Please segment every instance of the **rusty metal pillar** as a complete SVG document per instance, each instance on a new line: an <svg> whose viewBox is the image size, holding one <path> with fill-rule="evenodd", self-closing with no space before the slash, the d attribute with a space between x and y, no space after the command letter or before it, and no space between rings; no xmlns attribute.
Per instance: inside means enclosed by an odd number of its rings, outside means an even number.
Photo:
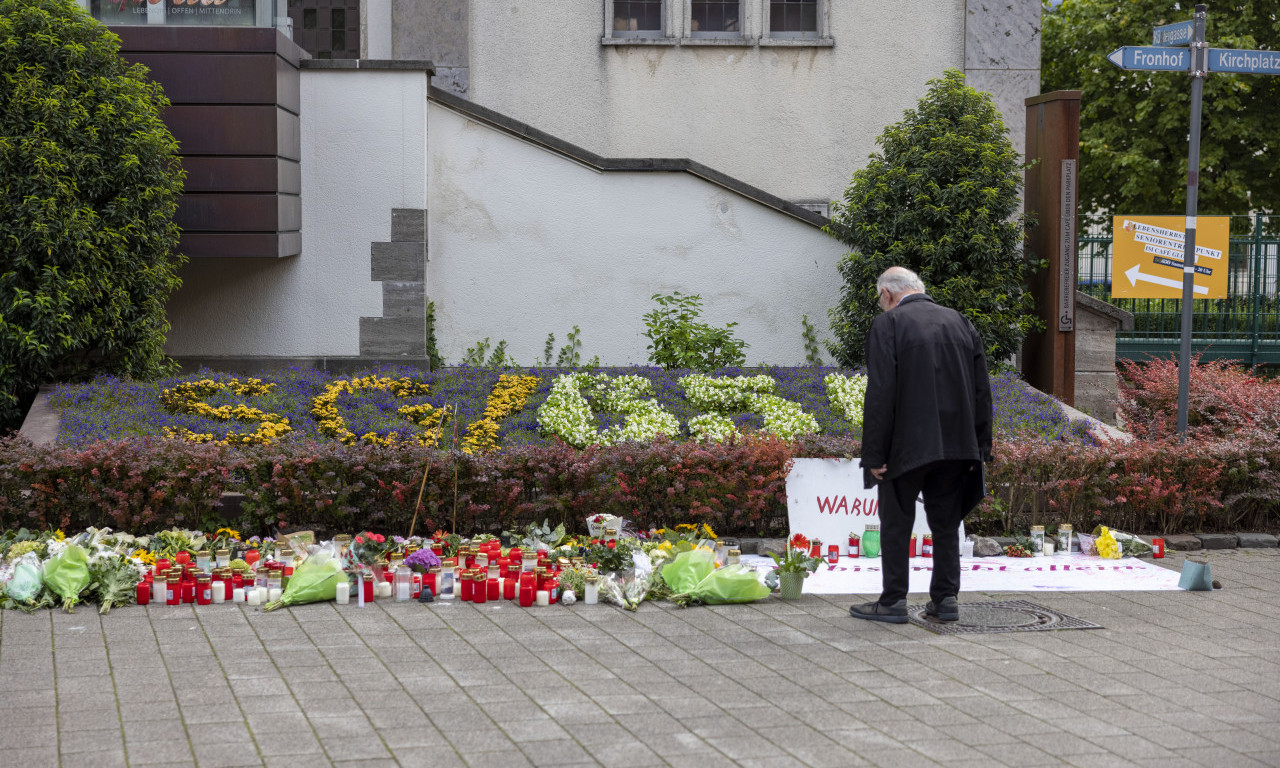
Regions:
<svg viewBox="0 0 1280 768"><path fill-rule="evenodd" d="M1031 165L1025 173L1025 210L1035 218L1036 225L1029 233L1026 246L1029 258L1047 261L1047 267L1030 276L1029 283L1045 330L1028 334L1023 346L1022 371L1030 384L1070 405L1074 405L1075 375L1075 311L1077 235L1076 228L1081 91L1056 91L1026 99L1026 159Z"/></svg>

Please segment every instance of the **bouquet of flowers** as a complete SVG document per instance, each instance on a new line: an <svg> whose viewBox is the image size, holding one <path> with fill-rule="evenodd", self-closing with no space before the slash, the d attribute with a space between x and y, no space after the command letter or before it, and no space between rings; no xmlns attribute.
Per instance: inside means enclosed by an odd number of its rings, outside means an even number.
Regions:
<svg viewBox="0 0 1280 768"><path fill-rule="evenodd" d="M770 556L775 562L776 570L781 573L803 573L807 576L817 570L823 562L821 558L809 556L811 541L801 534L796 532L787 542L784 554L780 556L776 553L770 552Z"/></svg>

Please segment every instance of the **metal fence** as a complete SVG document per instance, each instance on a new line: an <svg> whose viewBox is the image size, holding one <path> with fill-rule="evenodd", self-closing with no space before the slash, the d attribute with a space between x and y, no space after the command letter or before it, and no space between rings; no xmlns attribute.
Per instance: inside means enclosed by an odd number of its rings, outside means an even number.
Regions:
<svg viewBox="0 0 1280 768"><path fill-rule="evenodd" d="M1230 216L1230 245L1228 259L1228 298L1193 300L1193 350L1202 354L1203 359L1232 359L1251 365L1280 365L1280 216ZM1112 245L1110 227L1089 229L1082 219L1078 231L1084 233L1078 240L1078 289L1134 314L1134 330L1117 332L1117 357L1143 360L1150 355L1166 356L1179 350L1181 326L1181 299L1111 299Z"/></svg>

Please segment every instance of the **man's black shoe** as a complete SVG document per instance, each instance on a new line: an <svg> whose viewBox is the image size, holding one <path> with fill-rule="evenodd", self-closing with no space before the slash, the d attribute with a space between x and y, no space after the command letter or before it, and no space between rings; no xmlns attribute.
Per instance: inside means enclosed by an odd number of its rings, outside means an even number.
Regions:
<svg viewBox="0 0 1280 768"><path fill-rule="evenodd" d="M909 619L907 611L905 599L888 606L876 601L851 606L850 611L851 616L855 618L898 624L907 623Z"/></svg>
<svg viewBox="0 0 1280 768"><path fill-rule="evenodd" d="M944 597L937 605L934 601L929 601L926 606L925 611L927 615L940 621L949 622L959 621L959 611L956 597Z"/></svg>

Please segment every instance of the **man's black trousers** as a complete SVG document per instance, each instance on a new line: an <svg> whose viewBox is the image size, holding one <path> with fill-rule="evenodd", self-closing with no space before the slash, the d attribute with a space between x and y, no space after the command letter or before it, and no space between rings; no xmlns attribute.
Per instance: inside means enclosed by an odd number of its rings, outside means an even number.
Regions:
<svg viewBox="0 0 1280 768"><path fill-rule="evenodd" d="M879 602L889 605L906 598L909 584L909 541L915 517L916 500L923 491L925 511L933 542L933 568L929 596L936 603L944 598L958 596L960 577L959 544L959 527L965 515L966 488L972 490L972 482L981 482L980 475L980 463L972 460L943 460L924 465L878 485L883 577L883 590Z"/></svg>

